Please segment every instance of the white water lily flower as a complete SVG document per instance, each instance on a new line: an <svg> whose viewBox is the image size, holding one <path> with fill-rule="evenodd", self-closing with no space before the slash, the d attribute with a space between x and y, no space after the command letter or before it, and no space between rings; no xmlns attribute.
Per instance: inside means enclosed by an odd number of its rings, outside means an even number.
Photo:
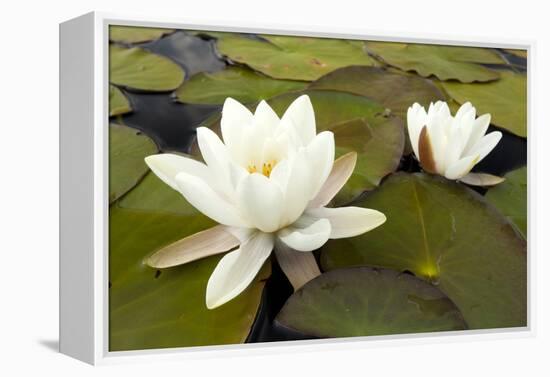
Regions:
<svg viewBox="0 0 550 377"><path fill-rule="evenodd" d="M445 102L439 101L435 104L431 103L427 112L422 106L417 103L408 108L407 119L409 136L414 153L425 171L444 176L448 179L455 180L461 180L469 184L496 184L503 180L499 177L494 177L487 174L480 174L470 173L471 169L491 152L501 139L502 133L498 131L485 134L489 126L491 118L490 114L485 114L476 118L476 110L469 101L461 106L454 117L451 114L448 106Z"/></svg>
<svg viewBox="0 0 550 377"><path fill-rule="evenodd" d="M202 127L197 128L198 145L205 163L173 154L160 154L147 157L145 162L159 178L183 195L192 206L220 224L179 241L157 252L146 261L155 268L169 267L233 249L222 258L209 279L206 292L206 306L212 310L240 294L252 281L274 248L279 264L296 289L320 273L311 251L321 247L327 240L357 236L382 224L386 218L379 211L356 207L330 208L325 207L343 186L355 168L356 154L351 152L334 162L335 145L333 132L327 131L316 134L315 116L309 97L305 95L295 100L280 119L265 101L260 102L253 114L244 106L229 97L224 103L221 122L223 141L210 129Z"/></svg>

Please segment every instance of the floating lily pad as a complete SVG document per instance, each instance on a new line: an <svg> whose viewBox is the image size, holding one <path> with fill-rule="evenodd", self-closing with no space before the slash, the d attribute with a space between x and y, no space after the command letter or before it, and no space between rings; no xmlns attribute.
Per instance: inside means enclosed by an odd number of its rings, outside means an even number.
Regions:
<svg viewBox="0 0 550 377"><path fill-rule="evenodd" d="M527 137L527 84L525 75L506 71L502 71L500 80L494 82L488 83L463 84L451 82L442 83L443 87L454 100L461 104L465 102L470 101L477 109L479 114L486 113L491 113L491 123L507 130L521 137Z"/></svg>
<svg viewBox="0 0 550 377"><path fill-rule="evenodd" d="M132 110L129 100L126 97L121 91L121 90L116 87L112 85L109 85L109 116L113 116L125 114L131 112Z"/></svg>
<svg viewBox="0 0 550 377"><path fill-rule="evenodd" d="M398 166L403 152L404 140L403 124L397 117L384 115L385 108L364 97L342 92L309 90L302 92L289 93L275 97L268 101L280 117L295 98L303 94L308 94L312 102L315 113L317 129L318 133L324 130L331 130L335 133L336 157L355 150L358 154L357 166L350 179L334 200L334 204L339 205L350 201L366 190L370 190L376 187L384 176L394 171ZM220 135L219 114L201 125L211 128ZM196 141L191 149L193 155L200 156Z"/></svg>
<svg viewBox="0 0 550 377"><path fill-rule="evenodd" d="M148 91L168 91L176 89L183 82L184 76L184 72L182 68L171 60L167 58L137 47L131 48L126 48L110 44L109 49L109 81L114 84L125 87Z"/></svg>
<svg viewBox="0 0 550 377"><path fill-rule="evenodd" d="M158 348L215 345L245 342L257 312L264 283L270 272L270 266L268 262L249 287L235 299L214 310L208 310L205 304L206 284L221 256L213 256L181 266L160 270L153 269L143 264L143 259L162 247L177 240L214 225L212 221L194 210L181 196L150 173L135 189L110 208L109 274L110 278L109 301L109 337L110 351L134 350Z"/></svg>
<svg viewBox="0 0 550 377"><path fill-rule="evenodd" d="M263 40L250 38L234 34L229 36L225 36L217 41L218 51L233 61L245 64L269 76L280 79L288 79L310 81L315 80L327 73L342 67L352 65L365 65L370 66L375 65L375 61L365 53L362 42L337 39L286 36L262 35Z"/></svg>
<svg viewBox="0 0 550 377"><path fill-rule="evenodd" d="M309 89L343 91L367 97L387 108L391 109L392 113L406 120L407 109L416 102L427 107L430 103L445 99L444 95L435 84L429 80L417 76L390 72L384 69L376 67L353 66L336 70L322 77L310 85Z"/></svg>
<svg viewBox="0 0 550 377"><path fill-rule="evenodd" d="M307 84L302 82L287 80L277 80L255 72L250 70L237 67L230 67L226 69L215 73L200 73L193 76L180 87L176 92L178 100L185 103L202 104L222 104L227 97L231 97L243 103L256 102L263 99L267 99L286 92L299 90L303 90Z"/></svg>
<svg viewBox="0 0 550 377"><path fill-rule="evenodd" d="M288 299L276 319L282 325L305 334L318 337L343 337L398 334L456 330L465 329L465 322L459 310L439 289L422 280L410 275L391 270L361 267L334 270L323 274L309 282Z"/></svg>
<svg viewBox="0 0 550 377"><path fill-rule="evenodd" d="M521 327L527 324L527 284L526 245L508 220L486 202L482 196L455 182L419 173L415 174L398 173L391 176L376 190L371 193L357 205L378 210L386 215L387 221L381 226L361 236L346 239L329 241L322 250L321 263L324 270L353 266L374 266L412 272L417 276L433 283L454 302L461 312L470 329L486 328Z"/></svg>
<svg viewBox="0 0 550 377"><path fill-rule="evenodd" d="M158 149L155 144L149 137L134 129L125 126L114 124L109 125L109 202L111 203L123 195L136 185L149 170L144 161L146 156L156 153Z"/></svg>
<svg viewBox="0 0 550 377"><path fill-rule="evenodd" d="M499 79L499 73L476 63L489 64L504 64L503 60L495 51L485 48L415 44L394 43L386 42L367 42L367 49L372 53L379 56L388 64L406 71L413 71L424 77L435 76L441 80L449 80L453 79L467 83L477 81L484 82Z"/></svg>
<svg viewBox="0 0 550 377"><path fill-rule="evenodd" d="M505 181L490 189L485 195L486 199L501 211L501 213L513 222L526 240L527 236L527 168L525 167L510 172L505 175Z"/></svg>
<svg viewBox="0 0 550 377"><path fill-rule="evenodd" d="M157 28L147 27L123 26L110 25L109 30L109 37L110 41L132 44L133 43L139 43L151 41L158 39L167 34L174 32L174 29Z"/></svg>

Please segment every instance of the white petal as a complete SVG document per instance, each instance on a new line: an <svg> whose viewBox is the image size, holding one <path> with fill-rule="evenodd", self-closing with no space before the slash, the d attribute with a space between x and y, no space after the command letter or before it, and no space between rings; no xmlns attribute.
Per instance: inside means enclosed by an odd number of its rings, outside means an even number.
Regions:
<svg viewBox="0 0 550 377"><path fill-rule="evenodd" d="M197 130L197 139L201 154L205 162L209 169L212 179L211 186L223 194L224 198L234 202L235 198L235 186L232 185L233 181L231 175L231 161L227 149L218 136L211 130L205 127L199 127Z"/></svg>
<svg viewBox="0 0 550 377"><path fill-rule="evenodd" d="M284 208L283 193L280 188L275 182L271 182L266 176L258 173L253 173L244 178L240 183L237 189L239 208L242 209L253 226L264 232L273 232L279 229Z"/></svg>
<svg viewBox="0 0 550 377"><path fill-rule="evenodd" d="M307 157L309 161L310 170L315 173L311 175L311 193L309 199L313 199L318 193L330 174L334 161L335 148L334 135L331 131L325 131L318 134L306 148Z"/></svg>
<svg viewBox="0 0 550 377"><path fill-rule="evenodd" d="M197 130L197 139L201 154L206 164L215 174L222 173L226 174L227 170L227 163L228 159L227 150L225 146L218 136L211 130L205 127L199 127Z"/></svg>
<svg viewBox="0 0 550 377"><path fill-rule="evenodd" d="M149 266L156 268L163 268L175 266L183 264L209 256L225 252L239 245L239 240L229 232L226 226L218 225L184 238L160 249L147 259L146 262Z"/></svg>
<svg viewBox="0 0 550 377"><path fill-rule="evenodd" d="M275 254L280 267L285 274L292 285L295 291L302 287L305 284L321 274L317 263L314 256L311 252L301 252L291 249L282 242L275 242Z"/></svg>
<svg viewBox="0 0 550 377"><path fill-rule="evenodd" d="M301 228L290 226L279 231L277 235L282 242L291 248L300 251L311 251L319 248L326 243L331 233L331 227L330 222L326 219L318 219L309 226Z"/></svg>
<svg viewBox="0 0 550 377"><path fill-rule="evenodd" d="M165 183L174 189L179 191L175 178L178 173L183 172L196 176L207 182L210 181L210 177L207 166L202 163L187 157L166 153L168 154L162 154L152 155L145 158L145 162L154 173Z"/></svg>
<svg viewBox="0 0 550 377"><path fill-rule="evenodd" d="M505 178L485 173L469 173L460 179L460 181L469 185L476 186L493 186L502 182L505 181Z"/></svg>
<svg viewBox="0 0 550 377"><path fill-rule="evenodd" d="M330 174L324 184L315 198L310 201L307 208L314 208L326 206L343 187L353 173L357 159L357 152L350 152L337 159L334 163Z"/></svg>
<svg viewBox="0 0 550 377"><path fill-rule="evenodd" d="M479 117L474 121L472 125L472 129L467 142L465 146L464 151L465 155L472 154L472 149L477 142L484 136L490 124L491 118L491 114L484 114Z"/></svg>
<svg viewBox="0 0 550 377"><path fill-rule="evenodd" d="M447 168L444 175L447 179L452 179L450 180L458 179L463 177L470 172L470 171L475 165L479 160L479 155L470 155L459 160Z"/></svg>
<svg viewBox="0 0 550 377"><path fill-rule="evenodd" d="M273 246L273 236L262 232L258 232L246 242L241 244L240 248L225 255L220 261L214 270L208 282L206 292L206 305L208 309L213 309L231 300L244 291L253 280L271 253Z"/></svg>
<svg viewBox="0 0 550 377"><path fill-rule="evenodd" d="M474 112L474 117L475 115L475 109L470 102L467 102L460 106L460 107L456 113L455 116L455 118L460 118L468 113L470 113L473 108Z"/></svg>
<svg viewBox="0 0 550 377"><path fill-rule="evenodd" d="M308 162L306 151L302 148L288 164L288 172L286 186L284 186L284 182L276 181L279 186L283 187L284 199L284 210L283 221L281 226L285 226L290 224L300 217L307 206L311 198L311 191L312 177L315 173L311 168L309 161ZM275 175L274 180L278 177Z"/></svg>
<svg viewBox="0 0 550 377"><path fill-rule="evenodd" d="M309 96L303 95L294 100L293 103L288 108L281 119L286 121L290 120L303 145L308 145L311 140L315 137L316 131L316 127L314 111Z"/></svg>
<svg viewBox="0 0 550 377"><path fill-rule="evenodd" d="M179 173L176 177L176 181L178 186L178 190L181 192L188 202L205 215L217 222L228 226L247 227L248 223L241 217L236 207L224 199L209 186L206 182L199 178L185 173Z"/></svg>
<svg viewBox="0 0 550 377"><path fill-rule="evenodd" d="M377 210L358 207L323 208L311 209L306 212L306 216L311 216L314 218L324 218L329 220L331 225L331 233L330 238L335 239L353 237L369 231L383 224L386 220L386 216Z"/></svg>
<svg viewBox="0 0 550 377"><path fill-rule="evenodd" d="M408 109L407 114L407 121L408 133L409 137L414 153L418 158L419 154L418 147L419 136L422 129L426 124L427 119L427 115L426 110L422 106L416 103Z"/></svg>
<svg viewBox="0 0 550 377"><path fill-rule="evenodd" d="M494 131L484 136L481 140L480 139L472 149L471 153L479 156L478 160L476 163L480 161L488 155L496 146L502 137L502 133L498 131Z"/></svg>
<svg viewBox="0 0 550 377"><path fill-rule="evenodd" d="M262 100L258 105L255 111L254 116L254 127L259 127L257 126L265 127L267 131L273 132L275 127L277 127L280 120L276 113L273 110L267 103L266 101Z"/></svg>
<svg viewBox="0 0 550 377"><path fill-rule="evenodd" d="M253 114L243 105L237 101L231 98L226 98L222 111L221 128L222 136L226 146L229 148L241 148L241 140L244 126L245 127L252 124Z"/></svg>

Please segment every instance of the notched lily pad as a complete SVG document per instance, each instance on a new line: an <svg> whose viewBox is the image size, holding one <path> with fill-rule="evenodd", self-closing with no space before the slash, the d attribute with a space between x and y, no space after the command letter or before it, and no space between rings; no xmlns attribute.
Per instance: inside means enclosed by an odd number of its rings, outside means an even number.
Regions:
<svg viewBox="0 0 550 377"><path fill-rule="evenodd" d="M327 73L342 67L352 65L362 65L371 66L376 64L374 60L366 54L362 42L337 39L267 35L262 35L260 40L234 34L218 39L217 44L219 52L233 61L248 65L254 69L274 78L310 81L315 80Z"/></svg>
<svg viewBox="0 0 550 377"><path fill-rule="evenodd" d="M149 170L144 161L145 157L156 153L158 149L154 142L147 136L132 128L112 123L109 127L109 202L111 203L119 198L135 186Z"/></svg>
<svg viewBox="0 0 550 377"><path fill-rule="evenodd" d="M446 82L442 83L443 87L452 98L460 104L470 101L476 108L480 114L485 113L491 113L491 123L495 125L503 128L521 137L527 137L527 86L526 75L507 71L502 71L500 80L489 83L464 84L453 82Z"/></svg>
<svg viewBox="0 0 550 377"><path fill-rule="evenodd" d="M167 34L169 34L175 31L175 29L158 28L115 25L111 25L109 28L109 40L115 42L131 44L132 43L141 43L156 40Z"/></svg>
<svg viewBox="0 0 550 377"><path fill-rule="evenodd" d="M386 215L387 221L381 226L361 236L346 239L329 241L322 250L321 263L324 270L353 266L375 266L402 271L410 271L417 276L433 283L454 302L461 312L469 328L524 327L527 323L527 278L526 245L507 219L486 202L485 198L460 184L437 177L420 174L397 173L391 176L378 188L357 205L378 210Z"/></svg>
<svg viewBox="0 0 550 377"><path fill-rule="evenodd" d="M182 68L171 60L138 47L126 48L111 44L109 47L109 81L114 84L129 88L147 91L168 91L176 89L183 82L184 76L184 72Z"/></svg>
<svg viewBox="0 0 550 377"><path fill-rule="evenodd" d="M265 279L270 275L270 263L266 264L249 287L235 299L214 310L207 310L205 303L206 284L213 270L222 256L214 256L181 266L160 270L149 268L143 262L144 258L166 245L214 225L212 221L199 213L185 201L181 195L167 186L150 172L139 185L110 209L109 276L110 281L109 300L109 339L110 351L115 351L241 343L246 340L258 309Z"/></svg>
<svg viewBox="0 0 550 377"><path fill-rule="evenodd" d="M486 48L418 44L410 44L387 42L366 42L368 51L380 57L388 64L406 71L413 71L424 77L435 76L441 80L457 80L467 83L477 81L484 82L499 79L499 73L480 64L504 64L502 58L493 50Z"/></svg>
<svg viewBox="0 0 550 377"><path fill-rule="evenodd" d="M488 191L485 196L487 200L500 210L502 214L508 218L517 228L525 239L527 238L527 168L525 167L510 172L505 175L506 180Z"/></svg>
<svg viewBox="0 0 550 377"><path fill-rule="evenodd" d="M227 97L231 97L242 103L249 103L270 98L283 93L292 91L303 90L307 84L302 82L287 80L276 80L256 72L246 69L238 67L228 67L227 69L214 73L200 73L193 76L176 90L177 99L181 102L197 104L222 104Z"/></svg>
<svg viewBox="0 0 550 377"><path fill-rule="evenodd" d="M456 330L466 329L463 317L455 305L439 289L424 281L408 274L402 274L392 270L360 267L334 270L323 274L308 283L289 298L275 320L282 325L310 336L323 337L343 337L400 334Z"/></svg>
<svg viewBox="0 0 550 377"><path fill-rule="evenodd" d="M430 103L445 99L444 95L439 88L429 80L413 75L389 72L383 68L373 67L352 66L339 69L328 74L310 84L309 89L343 91L367 97L372 100L391 110L393 114L405 120L408 108L415 102L427 107Z"/></svg>
<svg viewBox="0 0 550 377"><path fill-rule="evenodd" d="M132 110L130 103L128 99L122 92L122 91L115 86L109 84L109 116L113 116L122 115L131 112Z"/></svg>

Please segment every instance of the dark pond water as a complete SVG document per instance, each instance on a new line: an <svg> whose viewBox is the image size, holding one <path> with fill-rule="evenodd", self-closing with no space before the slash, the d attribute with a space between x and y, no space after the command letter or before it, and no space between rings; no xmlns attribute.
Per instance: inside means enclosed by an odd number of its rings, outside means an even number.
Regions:
<svg viewBox="0 0 550 377"><path fill-rule="evenodd" d="M136 92L124 90L132 104L133 112L122 117L124 124L137 129L152 137L162 151L176 151L187 152L194 139L196 127L211 116L220 111L220 106L182 104L177 102L172 94L166 93L157 94ZM200 72L215 72L224 69L228 64L216 53L213 39L206 37L199 37L183 31L178 31L157 41L140 45L153 52L171 58L185 69L186 78ZM274 322L274 318L292 292L292 287L274 259L272 276L267 280L262 297L260 309L246 342L264 342L285 340L308 339L312 338L281 326ZM482 162L475 166L474 170L499 175L527 164L527 141L503 130L503 137L497 146ZM501 50L502 54L510 64L509 69L519 72L526 72L526 60ZM412 172L420 170L417 162L411 156L403 158L400 169ZM485 191L483 188L478 190L482 195ZM491 125L490 131L497 129Z"/></svg>

